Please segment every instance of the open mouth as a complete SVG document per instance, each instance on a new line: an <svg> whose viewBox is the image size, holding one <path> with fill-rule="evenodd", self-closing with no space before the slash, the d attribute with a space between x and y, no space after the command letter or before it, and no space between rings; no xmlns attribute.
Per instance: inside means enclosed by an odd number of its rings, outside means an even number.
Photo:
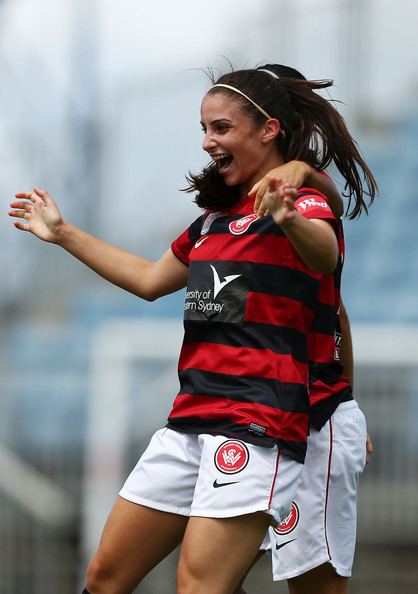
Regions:
<svg viewBox="0 0 418 594"><path fill-rule="evenodd" d="M213 156L213 160L215 161L218 168L219 174L223 175L227 172L231 163L233 159L232 155L226 154L221 155Z"/></svg>

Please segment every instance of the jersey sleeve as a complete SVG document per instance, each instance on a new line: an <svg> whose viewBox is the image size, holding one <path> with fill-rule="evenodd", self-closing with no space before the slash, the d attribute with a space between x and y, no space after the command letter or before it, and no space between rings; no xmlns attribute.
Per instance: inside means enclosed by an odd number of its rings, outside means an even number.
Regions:
<svg viewBox="0 0 418 594"><path fill-rule="evenodd" d="M187 266L189 265L189 260L190 252L198 238L200 237L202 225L203 216L200 216L184 231L172 242L171 249L173 253L181 262Z"/></svg>
<svg viewBox="0 0 418 594"><path fill-rule="evenodd" d="M327 220L337 230L337 221L329 206L325 195L313 188L300 188L297 199L294 203L294 205L299 214L309 219L320 219Z"/></svg>

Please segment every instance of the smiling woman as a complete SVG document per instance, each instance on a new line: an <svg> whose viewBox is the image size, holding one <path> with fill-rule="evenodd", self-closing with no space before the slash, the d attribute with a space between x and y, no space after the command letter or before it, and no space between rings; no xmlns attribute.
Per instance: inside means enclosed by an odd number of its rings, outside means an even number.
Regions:
<svg viewBox="0 0 418 594"><path fill-rule="evenodd" d="M260 128L255 126L253 121L243 111L241 102L221 92L213 93L208 94L203 100L201 112L202 118L202 127L205 133L203 148L215 162L219 173L223 178L227 186L238 186L243 194L247 193L262 176L275 167L283 163L281 155L272 149L272 141L281 129L277 119L268 118L264 127Z"/></svg>
<svg viewBox="0 0 418 594"><path fill-rule="evenodd" d="M309 187L299 194L294 184L281 181L276 169L290 158L300 157L312 165L324 165L334 158L345 173L356 202L353 210L364 207L355 173L357 154L351 145L335 146L332 132L346 132L337 118L320 126L325 100L317 101L314 90L325 85L305 81L301 86L290 78L287 82L305 110L297 114L297 100L283 93L274 71L256 70L237 71L217 81L202 100L201 118L205 135L203 146L214 162L190 184L198 192L197 203L205 209L156 263L119 249L65 222L54 200L41 188L17 194L10 211L18 229L60 246L109 281L143 299L152 300L187 286L184 311L184 339L179 358L180 387L165 427L154 434L150 444L127 479L110 514L97 551L87 568L87 593L127 594L182 541L177 574L177 594L230 594L253 562L269 523L284 520L294 499L305 456L309 422L308 365L308 335L317 313L322 311L318 291L334 308L335 296L332 272L336 267L338 255L335 219L322 194ZM334 191L327 179L305 163L286 164L286 171L302 184L307 177L318 182L318 187ZM263 217L254 212L254 197L249 190L272 169L260 207L270 213ZM324 155L315 152L316 134L323 140ZM335 336L332 317L329 336ZM239 554L232 553L239 538Z"/></svg>

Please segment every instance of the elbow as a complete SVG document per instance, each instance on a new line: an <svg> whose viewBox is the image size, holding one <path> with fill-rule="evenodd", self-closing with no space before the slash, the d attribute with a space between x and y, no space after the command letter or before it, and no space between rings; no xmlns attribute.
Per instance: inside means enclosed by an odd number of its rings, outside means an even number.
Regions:
<svg viewBox="0 0 418 594"><path fill-rule="evenodd" d="M311 265L310 267L312 271L316 273L328 275L333 274L334 270L335 270L335 266L327 266L322 263L322 264Z"/></svg>
<svg viewBox="0 0 418 594"><path fill-rule="evenodd" d="M335 270L337 265L338 259L338 254L332 255L327 254L327 256L312 262L311 261L310 267L313 272L323 274L332 274Z"/></svg>
<svg viewBox="0 0 418 594"><path fill-rule="evenodd" d="M130 287L124 287L127 291L131 293L137 297L143 300L148 302L152 302L159 298L161 294L151 287L144 288L143 286L138 287L136 286L132 286Z"/></svg>
<svg viewBox="0 0 418 594"><path fill-rule="evenodd" d="M152 302L156 301L161 295L156 293L157 292L147 291L149 292L139 294L138 297L139 297L146 301L151 303Z"/></svg>

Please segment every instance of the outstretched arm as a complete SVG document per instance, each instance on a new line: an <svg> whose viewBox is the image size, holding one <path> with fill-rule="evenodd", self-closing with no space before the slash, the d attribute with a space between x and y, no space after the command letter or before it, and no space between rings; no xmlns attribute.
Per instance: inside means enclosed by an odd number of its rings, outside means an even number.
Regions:
<svg viewBox="0 0 418 594"><path fill-rule="evenodd" d="M254 211L261 216L267 213L263 203L263 198L268 188L269 180L273 175L280 182L286 181L298 189L303 186L310 187L316 189L326 196L330 208L336 218L341 218L344 212L344 208L343 201L335 185L329 177L303 161L293 160L273 169L260 181L251 189L249 195L254 197Z"/></svg>
<svg viewBox="0 0 418 594"><path fill-rule="evenodd" d="M263 198L263 204L272 216L274 221L280 226L302 259L313 271L327 274L332 273L336 265L339 251L336 237L332 226L326 221L319 219L309 219L299 214L293 204L297 196L297 189L288 183L280 184L275 176L268 178L269 183Z"/></svg>
<svg viewBox="0 0 418 594"><path fill-rule="evenodd" d="M11 203L10 216L17 220L13 223L17 229L31 233L40 239L60 246L108 281L142 298L151 301L159 297L173 292L185 286L187 279L187 267L175 257L171 250L167 250L158 262L153 262L109 244L65 222L56 204L46 191L34 187L33 192L16 194L17 200Z"/></svg>

